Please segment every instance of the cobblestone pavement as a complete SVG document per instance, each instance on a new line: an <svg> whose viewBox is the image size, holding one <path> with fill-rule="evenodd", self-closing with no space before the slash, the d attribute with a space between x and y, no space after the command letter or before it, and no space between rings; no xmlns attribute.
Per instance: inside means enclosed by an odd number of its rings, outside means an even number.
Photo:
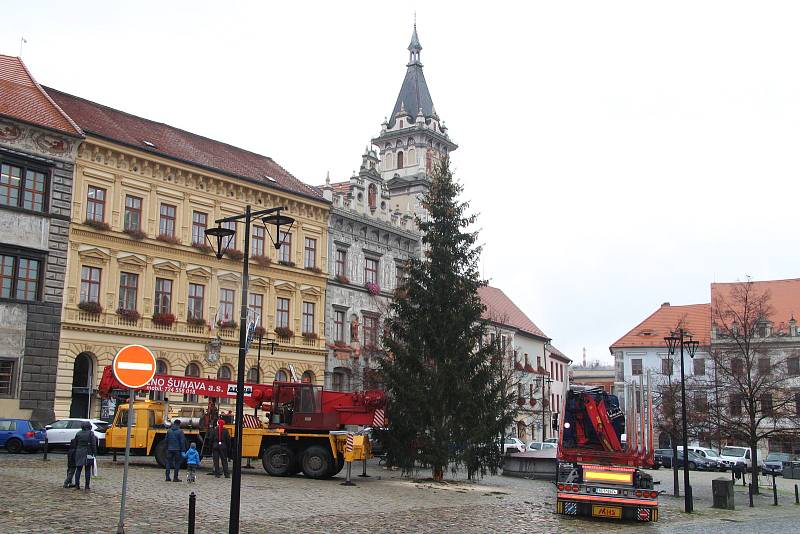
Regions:
<svg viewBox="0 0 800 534"><path fill-rule="evenodd" d="M617 523L566 518L554 515L554 491L551 483L498 476L488 477L474 484L458 479L442 485L408 480L371 462L368 470L370 478L354 477L355 487L342 487L342 477L327 481L311 481L303 477L271 478L264 473L259 462L256 469L242 471L241 533L258 533L272 531L307 533L446 532L552 532L569 533L604 532L655 532L705 533L713 528L718 532L793 532L800 517L800 507L793 504L793 481L782 481L781 506L771 507L771 493L756 497L756 508L746 508L746 493L737 487L737 511L730 512L711 509L710 479L726 474L692 473L696 513L689 516L681 512L683 500L665 495L661 500L661 520L654 524ZM99 460L99 474L89 493L61 488L65 472L64 455L51 455L49 462L43 462L40 455L4 455L0 453L0 532L29 533L115 533L123 468L106 457ZM135 458L130 469L126 533L186 533L189 492L197 494L197 533L223 533L227 531L230 479L208 477L208 461L199 471L196 484L164 482L164 474L150 458ZM656 478L664 481L661 488L671 494L671 471L654 471Z"/></svg>

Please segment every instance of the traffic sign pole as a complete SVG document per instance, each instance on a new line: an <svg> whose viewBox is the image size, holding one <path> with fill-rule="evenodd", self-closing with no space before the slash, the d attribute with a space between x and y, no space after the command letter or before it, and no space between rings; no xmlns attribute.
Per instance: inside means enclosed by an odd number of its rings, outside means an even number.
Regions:
<svg viewBox="0 0 800 534"><path fill-rule="evenodd" d="M127 484L130 452L130 443L132 428L132 423L135 412L133 409L133 403L135 396L135 391L132 387L129 391L129 404L127 422L127 428L123 479L120 514L117 530L117 534L125 534L124 526Z"/></svg>

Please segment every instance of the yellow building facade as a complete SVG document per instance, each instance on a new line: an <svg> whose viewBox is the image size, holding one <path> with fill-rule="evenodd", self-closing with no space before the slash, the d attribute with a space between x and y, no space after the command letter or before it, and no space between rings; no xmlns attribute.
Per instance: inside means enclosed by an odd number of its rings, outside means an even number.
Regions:
<svg viewBox="0 0 800 534"><path fill-rule="evenodd" d="M250 347L246 363L248 381L272 382L275 378L289 379L292 373L322 385L325 365L324 306L326 283L329 204L314 189L302 184L270 159L90 103L50 89L48 93L76 122L86 124L87 137L79 147L75 167L55 405L56 417L108 417L108 407L102 411L97 389L102 372L120 348L131 343L149 347L157 358L160 373L236 380L239 331L240 325L217 326L228 321L240 322L242 260L234 253L219 260L203 244L203 229L216 226L213 220L242 213L248 203L254 210L284 205L295 221L284 249L276 252L263 225L253 224L251 246L250 275L248 301L270 338L279 341L273 355L264 348L257 371L257 339ZM117 139L110 139L108 120L95 118L99 109L106 115L115 111L114 123L126 122ZM172 394L170 403L180 406L205 406L206 399ZM240 223L230 249L243 250L244 225ZM209 342L218 336L223 344L218 359L209 349ZM134 130L143 145L140 149L126 137ZM276 325L290 329L279 336L275 334ZM219 163L220 152L232 161ZM187 142L191 144L187 156L181 156ZM241 167L243 176L233 175ZM178 144L173 137L184 136Z"/></svg>

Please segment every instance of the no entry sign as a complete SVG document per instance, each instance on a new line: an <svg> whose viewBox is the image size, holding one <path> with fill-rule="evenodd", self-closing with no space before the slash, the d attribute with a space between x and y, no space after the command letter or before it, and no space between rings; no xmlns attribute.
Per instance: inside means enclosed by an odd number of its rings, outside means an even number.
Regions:
<svg viewBox="0 0 800 534"><path fill-rule="evenodd" d="M113 365L113 371L115 376L118 381L129 388L140 388L149 382L155 374L156 368L156 359L149 349L140 345L130 345L121 349L114 358Z"/></svg>

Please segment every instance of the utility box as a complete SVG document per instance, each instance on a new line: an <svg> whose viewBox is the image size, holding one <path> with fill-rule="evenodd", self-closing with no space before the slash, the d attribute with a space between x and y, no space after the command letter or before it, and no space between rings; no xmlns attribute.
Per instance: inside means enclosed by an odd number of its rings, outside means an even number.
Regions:
<svg viewBox="0 0 800 534"><path fill-rule="evenodd" d="M732 480L725 478L717 478L712 480L713 506L715 508L732 510L735 509L734 502L734 484Z"/></svg>
<svg viewBox="0 0 800 534"><path fill-rule="evenodd" d="M800 479L800 462L792 461L794 462L785 463L782 472L782 476L787 479Z"/></svg>

